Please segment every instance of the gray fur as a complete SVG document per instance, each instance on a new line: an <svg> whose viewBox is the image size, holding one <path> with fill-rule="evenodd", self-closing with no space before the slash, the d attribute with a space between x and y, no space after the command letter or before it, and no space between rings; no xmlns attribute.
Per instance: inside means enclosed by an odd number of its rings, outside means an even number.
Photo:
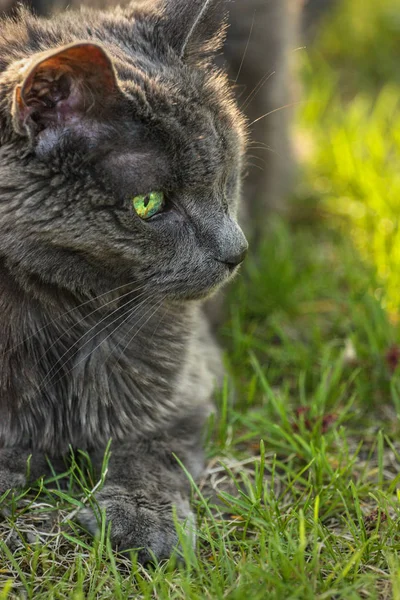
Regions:
<svg viewBox="0 0 400 600"><path fill-rule="evenodd" d="M177 542L171 506L175 505L180 521L192 523L187 479L173 457L177 455L196 478L202 470L202 428L212 408L212 391L222 372L220 355L203 314L202 303L232 277L248 246L236 220L245 137L243 124L224 75L209 63L210 44L221 43L214 9L200 20L209 19L210 29L198 28L183 59L171 35L178 23L196 23L200 3L179 3L180 10L175 15L173 0L167 0L165 11L147 2L108 14L90 10L60 15L54 20L36 19L23 10L15 21L2 20L0 30L0 493L26 480L26 458L32 454L30 479L46 474L46 455L54 462L61 461L71 446L89 451L98 470L108 441L113 440L107 480L97 499L111 522L111 539L118 549L141 548L140 561L168 557ZM40 67L48 53L75 42L92 42L103 56L101 66L74 65L65 78L42 84ZM141 221L130 206L134 195L165 189L169 201L167 212L149 222ZM96 532L96 516L86 511L80 517L90 531ZM18 88L25 93L24 104L18 100Z"/></svg>
<svg viewBox="0 0 400 600"><path fill-rule="evenodd" d="M204 0L191 0L192 6L207 7L204 20L200 18L201 11L188 14L187 24L183 28L179 19L171 20L171 36L179 53L188 41L186 51L190 55L192 42L197 53L198 41L207 33L212 46L220 30L214 28L219 16L229 10L229 17L226 22L227 36L223 54L219 53L216 60L220 66L226 65L239 104L250 124L249 131L250 142L246 169L244 175L244 197L248 200L241 206L241 220L246 230L254 239L255 232L259 236L265 232L271 211L285 212L293 180L294 162L289 132L293 110L299 91L291 69L296 49L303 45L298 31L301 20L301 7L305 3L305 20L314 23L322 6L331 4L334 0L312 0L308 3L301 0L232 0L224 2L212 2L210 8ZM25 0L40 14L51 14L69 7L77 7L81 5L108 8L119 4L126 5L130 0ZM175 0L174 10L184 7L190 0ZM145 6L150 0L135 0ZM11 5L17 0L5 0ZM202 46L207 52L207 42Z"/></svg>

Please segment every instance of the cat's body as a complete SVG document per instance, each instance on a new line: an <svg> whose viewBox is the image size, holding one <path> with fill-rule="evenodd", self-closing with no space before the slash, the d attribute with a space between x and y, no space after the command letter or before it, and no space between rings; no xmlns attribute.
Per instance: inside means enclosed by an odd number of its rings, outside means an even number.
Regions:
<svg viewBox="0 0 400 600"><path fill-rule="evenodd" d="M213 387L222 374L219 351L210 334L202 308L202 299L229 279L246 253L247 243L235 220L245 139L243 124L223 75L211 66L206 56L218 46L223 2L168 0L162 9L149 4L109 14L98 12L69 13L52 21L39 20L24 11L18 21L2 21L0 40L0 492L26 483L28 456L30 480L47 473L47 456L56 466L72 447L89 451L95 468L99 470L108 441L113 439L106 483L97 498L112 524L111 539L119 549L140 548L139 559L146 563L152 553L158 558L168 557L177 541L172 511L175 504L179 519L193 525L187 478L173 456L177 455L196 478L202 469L201 432L211 408ZM159 200L160 206L150 220L141 216L139 205ZM98 523L91 510L80 513L80 520L94 533Z"/></svg>
<svg viewBox="0 0 400 600"><path fill-rule="evenodd" d="M106 483L96 497L111 523L112 542L121 549L140 548L139 560L168 557L177 541L171 506L176 505L178 518L192 526L188 480L173 456L177 455L195 478L202 470L202 429L212 408L212 391L222 374L220 354L203 311L204 299L230 278L246 253L247 243L236 221L247 132L225 76L213 67L222 36L220 32L226 3L222 0L165 0L160 4L139 0L129 7L105 13L97 11L68 12L48 21L21 11L16 20L0 22L0 491L25 484L28 455L30 480L48 473L47 456L57 466L72 448L88 451L98 471L109 439L113 439ZM225 56L239 98L251 122L285 103L287 96L287 37L291 1L239 1L231 7L235 26L231 28ZM287 183L291 162L287 142L287 122L279 112L255 130L265 163L247 182L246 199L251 217L260 225L267 205L273 205ZM94 533L98 527L95 516L87 509L80 514L81 521ZM265 43L265 62L256 61L267 23L272 34ZM161 204L150 220L144 217L150 200ZM265 203L253 199L262 192Z"/></svg>

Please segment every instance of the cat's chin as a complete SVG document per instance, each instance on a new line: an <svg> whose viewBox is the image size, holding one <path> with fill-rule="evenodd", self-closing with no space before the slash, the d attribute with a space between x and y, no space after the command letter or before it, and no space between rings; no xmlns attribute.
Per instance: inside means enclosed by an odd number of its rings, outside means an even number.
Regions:
<svg viewBox="0 0 400 600"><path fill-rule="evenodd" d="M199 301L197 302L205 301L211 298L219 292L221 286L219 286L211 290L195 292L188 292L176 293L171 296L171 300L180 303L184 302Z"/></svg>
<svg viewBox="0 0 400 600"><path fill-rule="evenodd" d="M238 267L232 268L226 268L223 277L219 276L215 281L206 286L195 289L190 289L187 287L174 290L170 295L171 300L180 302L189 301L206 301L213 297L226 285L232 281L239 271Z"/></svg>

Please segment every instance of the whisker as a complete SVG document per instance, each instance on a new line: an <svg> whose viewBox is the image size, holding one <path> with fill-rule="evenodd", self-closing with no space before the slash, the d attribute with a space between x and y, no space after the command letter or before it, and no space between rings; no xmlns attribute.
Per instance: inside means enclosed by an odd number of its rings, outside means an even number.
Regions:
<svg viewBox="0 0 400 600"><path fill-rule="evenodd" d="M254 168L258 169L263 172L266 170L259 165L251 163L248 163L248 167L253 168Z"/></svg>
<svg viewBox="0 0 400 600"><path fill-rule="evenodd" d="M107 295L118 291L132 285L136 282L132 281L133 282L128 283L112 289L108 291L94 297L63 313L42 327L38 329L31 335L23 339L22 341L0 354L0 356L4 356L11 352L34 337L39 333L43 331L64 317L97 300ZM138 289L142 289L143 286Z"/></svg>
<svg viewBox="0 0 400 600"><path fill-rule="evenodd" d="M268 81L268 80L277 72L273 71L263 76L259 82L244 102L240 108L241 111L243 111L247 108L257 95L262 88Z"/></svg>
<svg viewBox="0 0 400 600"><path fill-rule="evenodd" d="M47 384L51 382L54 378L62 369L66 363L66 361L60 365L57 370L57 365L59 365L64 357L68 355L72 348L76 347L82 339L86 337L91 331L100 325L103 321L119 311L124 310L139 298L135 298L128 301L122 306L117 308L111 313L103 318L100 322L95 324L89 331L84 333L77 341L73 343L56 362L47 374L41 384L41 390ZM130 311L127 311L119 315L112 321L106 325L100 330L98 331L83 344L82 349L93 340L97 335L101 333L111 325L112 325ZM136 307L132 310L136 310L147 300L146 296L143 301ZM145 295L144 291L139 297ZM56 369L55 373L52 372Z"/></svg>
<svg viewBox="0 0 400 600"><path fill-rule="evenodd" d="M252 122L249 126L250 127L264 118L272 114L288 108L290 108L299 104L301 103L299 102L294 102L296 103L292 103L282 106L270 111L267 113L261 116Z"/></svg>
<svg viewBox="0 0 400 600"><path fill-rule="evenodd" d="M255 16L257 11L255 9L253 16L251 27L249 35L244 52L239 68L237 75L234 81L235 85L236 84L238 80L241 73L242 69L247 53L255 22Z"/></svg>
<svg viewBox="0 0 400 600"><path fill-rule="evenodd" d="M255 155L247 155L247 158L251 158L261 161L264 165L266 164L266 160L263 158L259 156Z"/></svg>
<svg viewBox="0 0 400 600"><path fill-rule="evenodd" d="M116 327L90 352L86 355L66 373L58 379L55 383L56 383L69 374L90 356L98 349L101 347L104 342L108 339L125 323L129 320L132 316L149 298L145 298L138 307L135 307L132 311L128 311L129 313L127 317ZM148 314L148 310L145 314ZM161 302L165 301L163 299ZM58 373L61 370L59 369Z"/></svg>
<svg viewBox="0 0 400 600"><path fill-rule="evenodd" d="M138 335L143 328L151 319L154 316L165 300L165 296L157 304L154 310L154 306L148 311L143 315L139 321L151 311L152 311L150 315L129 340L120 353L118 358L114 366L114 367L118 365L124 353L127 348L132 342L134 338ZM136 323L128 330L128 335L132 330L138 323Z"/></svg>
<svg viewBox="0 0 400 600"><path fill-rule="evenodd" d="M254 140L247 144L248 149L249 148L252 148L269 150L273 149L268 145L260 141Z"/></svg>
<svg viewBox="0 0 400 600"><path fill-rule="evenodd" d="M160 326L168 311L168 306L167 306L164 311L155 328L149 341L152 341Z"/></svg>
<svg viewBox="0 0 400 600"><path fill-rule="evenodd" d="M303 50L307 50L307 46L302 46L295 48L290 52L293 53Z"/></svg>
<svg viewBox="0 0 400 600"><path fill-rule="evenodd" d="M276 154L276 150L275 150L272 148L254 147L252 147L251 150L262 151L268 152ZM257 158L262 158L258 156ZM250 156L252 155L248 155L246 156Z"/></svg>
<svg viewBox="0 0 400 600"><path fill-rule="evenodd" d="M115 302L115 298L92 311L87 315L83 317L66 330L50 345L46 351L38 360L34 365L34 367L40 364L41 360L45 357L54 345L64 337L64 336L78 325L97 312ZM118 301L124 298L145 288L146 286L144 285L139 287L124 294L118 298ZM109 315L107 315L92 327L89 331L84 334L85 335L91 331L97 326L103 322ZM143 293L136 297L136 299L144 294ZM113 315L115 311L110 314ZM79 342L82 337L77 341Z"/></svg>

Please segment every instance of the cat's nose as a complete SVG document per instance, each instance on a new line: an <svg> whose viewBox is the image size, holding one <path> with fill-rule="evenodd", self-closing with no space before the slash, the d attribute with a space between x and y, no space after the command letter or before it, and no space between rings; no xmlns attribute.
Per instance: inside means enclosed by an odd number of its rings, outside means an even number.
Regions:
<svg viewBox="0 0 400 600"><path fill-rule="evenodd" d="M238 253L232 255L225 258L223 262L225 262L228 266L232 267L232 268L237 266L243 262L248 252L248 246L247 246Z"/></svg>
<svg viewBox="0 0 400 600"><path fill-rule="evenodd" d="M214 247L214 256L217 261L224 264L233 270L236 267L245 259L248 249L248 243L244 234L237 222L233 219L228 217L219 223L216 237L212 240Z"/></svg>

